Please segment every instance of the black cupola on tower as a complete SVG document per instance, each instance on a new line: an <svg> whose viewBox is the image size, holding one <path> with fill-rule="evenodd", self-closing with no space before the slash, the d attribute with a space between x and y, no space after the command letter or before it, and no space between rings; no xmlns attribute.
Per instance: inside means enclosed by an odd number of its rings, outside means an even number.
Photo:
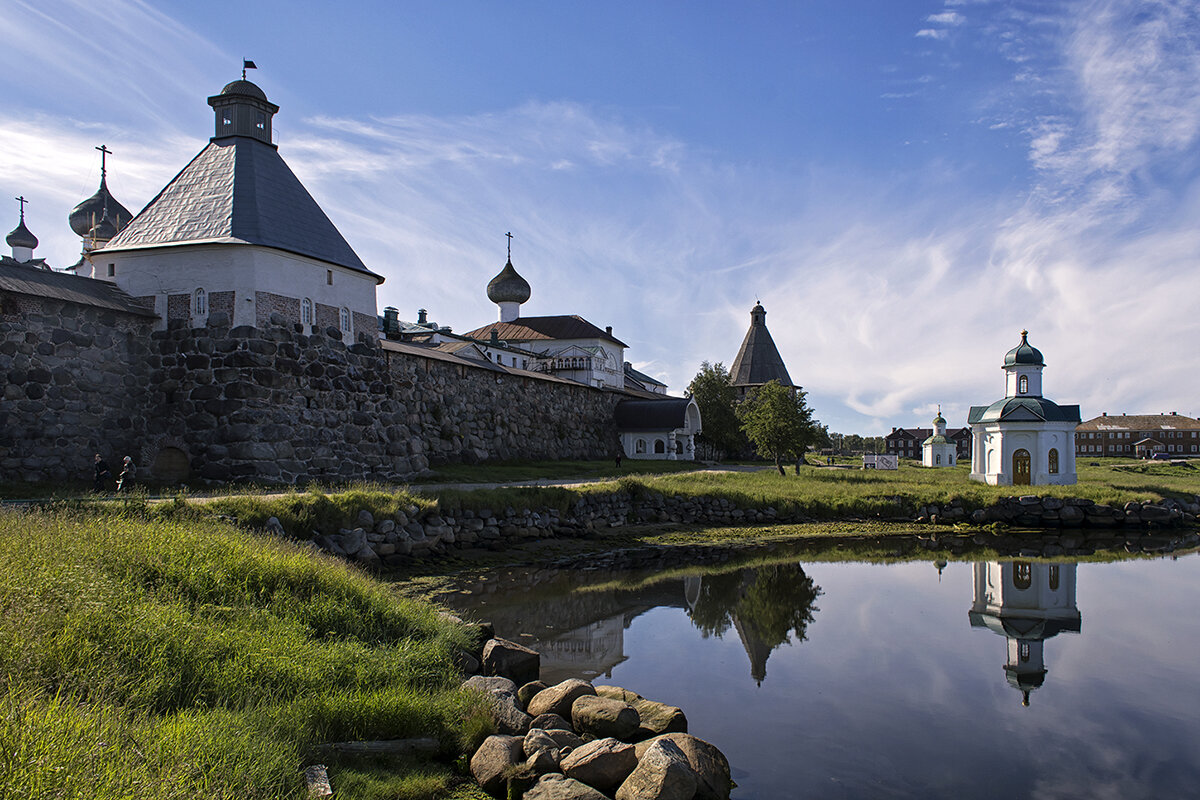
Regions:
<svg viewBox="0 0 1200 800"><path fill-rule="evenodd" d="M245 136L257 139L267 144L272 145L272 117L280 108L268 101L264 92L253 83L243 78L227 84L220 94L208 98L208 103L216 112L214 141L231 136Z"/></svg>

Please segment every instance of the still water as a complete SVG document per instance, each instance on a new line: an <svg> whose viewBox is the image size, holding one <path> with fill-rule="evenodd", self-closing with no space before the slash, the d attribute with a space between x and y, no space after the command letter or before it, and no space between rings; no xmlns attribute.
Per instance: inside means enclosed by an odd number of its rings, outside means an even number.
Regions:
<svg viewBox="0 0 1200 800"><path fill-rule="evenodd" d="M793 559L755 568L726 568L656 580L653 575L544 570L496 573L441 599L472 617L493 621L498 635L525 643L543 653L543 680L553 683L571 676L622 686L685 710L690 732L717 745L731 761L736 798L1200 798L1200 557L1097 563L1015 561L893 564L802 563Z"/></svg>

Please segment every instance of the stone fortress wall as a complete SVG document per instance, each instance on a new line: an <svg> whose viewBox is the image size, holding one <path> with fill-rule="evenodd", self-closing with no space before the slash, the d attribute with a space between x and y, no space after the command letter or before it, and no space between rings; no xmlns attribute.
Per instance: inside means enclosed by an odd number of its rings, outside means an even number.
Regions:
<svg viewBox="0 0 1200 800"><path fill-rule="evenodd" d="M347 347L336 328L308 335L276 314L262 327L230 327L228 314L210 312L207 327L192 329L185 320L172 321L166 330L152 331L153 320L54 300L6 294L0 313L0 372L5 390L0 405L0 481L58 481L90 478L92 454L99 451L116 470L123 455L133 455L141 478L288 483L310 481L401 480L435 463L504 459L602 458L612 456L618 444L612 412L623 394L500 372L463 362L390 350L368 339Z"/></svg>

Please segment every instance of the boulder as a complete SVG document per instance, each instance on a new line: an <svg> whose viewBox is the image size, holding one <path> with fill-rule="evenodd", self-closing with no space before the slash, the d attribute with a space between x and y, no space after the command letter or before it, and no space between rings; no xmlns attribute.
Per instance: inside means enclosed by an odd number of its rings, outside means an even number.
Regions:
<svg viewBox="0 0 1200 800"><path fill-rule="evenodd" d="M728 800L732 787L731 775L728 761L721 751L709 742L685 733L670 733L638 744L634 749L639 761L656 741L667 740L675 744L684 754L693 770L697 773L699 780L696 793L697 800Z"/></svg>
<svg viewBox="0 0 1200 800"><path fill-rule="evenodd" d="M696 796L699 778L681 749L669 739L658 738L649 746L635 768L617 790L615 800L691 800Z"/></svg>
<svg viewBox="0 0 1200 800"><path fill-rule="evenodd" d="M574 730L580 734L589 734L598 738L611 737L624 740L631 738L639 728L641 720L637 710L627 703L617 700L590 695L584 695L576 699L571 710L571 717Z"/></svg>
<svg viewBox="0 0 1200 800"><path fill-rule="evenodd" d="M474 676L463 682L463 687L483 692L490 696L489 712L498 729L503 733L520 735L529 730L532 718L523 712L517 701L515 684L509 679L496 676L489 677Z"/></svg>
<svg viewBox="0 0 1200 800"><path fill-rule="evenodd" d="M540 752L545 751L553 752L556 765L563 757L584 744L583 740L572 732L563 730L546 730L532 727L525 735L523 749L526 757L531 758Z"/></svg>
<svg viewBox="0 0 1200 800"><path fill-rule="evenodd" d="M543 714L535 717L531 723L531 727L545 729L545 730L558 729L574 732L570 723L559 715L555 714Z"/></svg>
<svg viewBox="0 0 1200 800"><path fill-rule="evenodd" d="M557 714L565 718L571 716L573 703L580 697L587 695L596 695L597 691L589 682L578 679L569 679L544 689L531 698L526 706L528 713L535 717L547 713Z"/></svg>
<svg viewBox="0 0 1200 800"><path fill-rule="evenodd" d="M680 708L649 700L635 693L620 687L603 685L596 687L597 696L622 701L632 706L639 713L640 723L636 738L643 739L671 732L687 733L687 718Z"/></svg>
<svg viewBox="0 0 1200 800"><path fill-rule="evenodd" d="M523 761L522 738L517 736L493 735L486 739L470 760L470 769L473 779L489 794L499 799L507 794L507 782L504 776L506 771Z"/></svg>
<svg viewBox="0 0 1200 800"><path fill-rule="evenodd" d="M537 652L516 643L496 637L488 641L483 648L482 659L485 674L507 677L519 684L536 681L540 672L540 656Z"/></svg>
<svg viewBox="0 0 1200 800"><path fill-rule="evenodd" d="M520 687L517 693L518 700L527 711L530 700L540 692L547 688L547 684L539 680L527 683Z"/></svg>
<svg viewBox="0 0 1200 800"><path fill-rule="evenodd" d="M516 696L517 687L515 683L507 678L496 676L474 676L464 681L462 685L465 688L473 689L489 693L504 693Z"/></svg>
<svg viewBox="0 0 1200 800"><path fill-rule="evenodd" d="M553 773L543 775L534 786L525 792L523 796L524 800L609 800L606 796L590 786L561 774Z"/></svg>
<svg viewBox="0 0 1200 800"><path fill-rule="evenodd" d="M561 759L560 766L563 773L569 777L582 782L603 792L610 793L624 782L637 765L637 759L633 746L619 741L613 738L605 738L589 742L574 750Z"/></svg>

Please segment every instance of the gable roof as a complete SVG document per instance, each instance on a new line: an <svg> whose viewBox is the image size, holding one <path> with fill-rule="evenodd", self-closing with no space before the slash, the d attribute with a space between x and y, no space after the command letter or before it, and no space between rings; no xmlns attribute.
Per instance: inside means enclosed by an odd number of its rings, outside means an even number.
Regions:
<svg viewBox="0 0 1200 800"><path fill-rule="evenodd" d="M113 283L25 265L0 264L0 291L45 298L153 318L157 315Z"/></svg>
<svg viewBox="0 0 1200 800"><path fill-rule="evenodd" d="M791 379L770 333L765 325L765 313L760 305L756 305L752 313L752 322L730 370L731 383L735 386L756 386L775 380L784 386L793 386Z"/></svg>
<svg viewBox="0 0 1200 800"><path fill-rule="evenodd" d="M383 278L369 271L272 145L245 136L213 140L115 237L100 252L107 252L206 243L259 245L295 253L356 271L382 282Z"/></svg>
<svg viewBox="0 0 1200 800"><path fill-rule="evenodd" d="M603 339L624 348L629 346L576 314L554 316L520 317L511 322L498 322L467 332L464 336L484 340L489 339L494 329L499 339L509 341L524 341L586 339Z"/></svg>

